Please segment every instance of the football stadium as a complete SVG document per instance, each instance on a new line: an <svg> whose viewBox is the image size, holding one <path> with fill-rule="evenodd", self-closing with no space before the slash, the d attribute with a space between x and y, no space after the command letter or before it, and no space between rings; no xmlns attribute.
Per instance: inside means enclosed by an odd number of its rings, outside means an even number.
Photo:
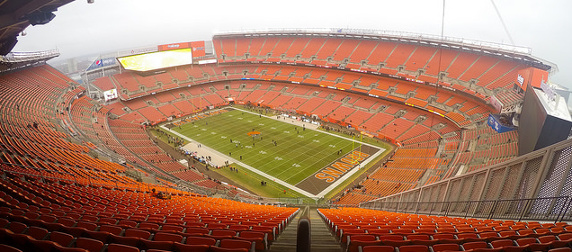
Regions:
<svg viewBox="0 0 572 252"><path fill-rule="evenodd" d="M0 0L0 231L0 251L81 251L98 252L131 251L257 251L398 251L572 251L572 163L571 118L567 103L568 91L550 80L558 65L533 55L531 48L433 35L365 29L286 29L215 32L210 39L154 45L100 54L79 73L79 79L69 76L46 62L59 56L58 50L18 52L12 50L28 25L48 24L55 16L52 12L74 0Z"/></svg>

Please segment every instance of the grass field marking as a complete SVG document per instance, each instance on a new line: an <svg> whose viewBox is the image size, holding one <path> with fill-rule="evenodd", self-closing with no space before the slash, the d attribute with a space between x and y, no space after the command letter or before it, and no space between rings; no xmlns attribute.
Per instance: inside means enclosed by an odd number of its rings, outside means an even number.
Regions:
<svg viewBox="0 0 572 252"><path fill-rule="evenodd" d="M314 166L319 163L323 160L330 158L329 149L324 148L324 149L314 155L303 155L305 154L296 155L301 157L306 156L304 159L296 161L299 163L304 163L306 167L310 167ZM292 182L292 184L297 184L305 179L305 178L300 181L293 183L290 179L295 177L299 174L307 172L307 169L302 169L302 170L293 168L295 169L285 169L279 173L274 175L279 176L285 174L292 173L292 175L287 178L282 178L286 181ZM292 146L286 156L291 156L293 153L298 152L305 153L305 149L295 148L293 147L298 145L298 144L293 137L291 143ZM329 141L334 142L339 141L339 138L329 138ZM277 166L277 167L269 170L266 172L272 172L276 170L281 168ZM316 155L322 155L323 158L317 160ZM305 163L307 160L311 160L316 158L314 162ZM325 142L324 145L329 143L331 142ZM270 163L275 162L273 159ZM293 165L293 167L301 167Z"/></svg>
<svg viewBox="0 0 572 252"><path fill-rule="evenodd" d="M387 150L379 147L375 147L380 149L378 151L363 162L359 165L355 167L343 176L330 185L322 191L316 195L319 198L323 197L332 190L339 186L340 185L354 174L359 171L358 167L364 167L377 157L382 154Z"/></svg>
<svg viewBox="0 0 572 252"><path fill-rule="evenodd" d="M294 154L292 153L299 154L296 156L304 156L305 151L303 146L298 148L294 147L298 146L298 142L294 141L296 139L292 139L291 143L287 142L284 144L290 144L291 147L287 148L291 151L284 153L285 155L283 156L291 156ZM328 158L328 155L324 154L322 154L322 151L317 154L324 155L324 158L320 159L307 166L311 166L319 162L323 159ZM302 162L308 160L316 157L312 156L307 156L306 158L302 160ZM290 169L286 169L277 175L280 175L286 172L290 172ZM271 172L275 170L275 169L279 169L279 167L277 167L267 171L267 172ZM331 138L330 137L331 141L336 141L336 138ZM304 170L300 171L297 171L294 175L298 174ZM292 176L291 176L284 180L286 180L292 178ZM273 162L275 161L271 161L271 163Z"/></svg>
<svg viewBox="0 0 572 252"><path fill-rule="evenodd" d="M324 157L320 159L316 159L317 158L314 156L309 156L301 161L303 162L309 159L315 159L317 160L314 162L310 165L308 166L313 166L317 163L320 163L322 160L329 159L329 155L322 152L328 152L331 150L327 149L323 149L323 150L318 153L318 154L323 156ZM284 180L288 181L290 178L295 177L299 174L306 171L305 169L301 170L298 170L289 177ZM333 163L337 161L335 160L328 164L329 165ZM305 180L304 179L296 183L297 184L301 182ZM334 139L336 138L332 138L332 141L336 140ZM279 174L280 175L286 171L283 172ZM327 167L328 166L324 166L323 168ZM319 172L320 170L316 171ZM312 175L315 174L314 172Z"/></svg>
<svg viewBox="0 0 572 252"><path fill-rule="evenodd" d="M233 158L223 154L218 151L207 146L203 146L200 148L205 148L214 153L223 157L225 157L229 160L253 172L262 176L279 184L283 186L299 193L307 197L317 199L317 196L299 188L277 178L273 176L267 174L255 168L241 162ZM163 125L159 126L166 131L170 133L174 134L190 142L198 142L194 140L175 131L170 130Z"/></svg>
<svg viewBox="0 0 572 252"><path fill-rule="evenodd" d="M297 176L299 174L306 171L305 169L301 170L296 170L298 171L294 173L289 177L285 179L287 181L292 178ZM317 161L317 162L321 162L320 161L327 158L327 156L326 155L325 157ZM296 185L302 182L303 181L304 181L304 179L302 180L297 183L296 184ZM320 171L322 170L318 170L318 172ZM299 167L301 166L296 166Z"/></svg>
<svg viewBox="0 0 572 252"><path fill-rule="evenodd" d="M359 141L354 139L338 135L325 131L318 131L317 128L319 127L310 123L305 123L315 127L315 129L314 130L319 132L333 136L340 138L369 146L375 148L381 148L378 146L372 145L368 143L362 142ZM280 120L275 117L277 116L270 116L262 115L262 117L264 117L272 119L278 121L283 122L297 126L301 126L300 125L293 123L292 124L290 120ZM241 108L232 107L232 109L238 110L244 112L245 112L256 115L260 115L260 114L246 110L240 109Z"/></svg>

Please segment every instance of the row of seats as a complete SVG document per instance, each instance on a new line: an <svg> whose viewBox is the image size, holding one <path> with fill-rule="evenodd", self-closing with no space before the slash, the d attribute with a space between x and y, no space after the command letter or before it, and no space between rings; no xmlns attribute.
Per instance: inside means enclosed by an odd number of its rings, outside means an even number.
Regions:
<svg viewBox="0 0 572 252"><path fill-rule="evenodd" d="M95 143L99 143L98 146L100 148L109 149L109 151L122 156L127 162L136 163L141 166L151 170L141 159L134 155L117 140L109 130L107 120L107 113L111 110L106 107L97 109L99 108L94 105L94 101L90 98L86 96L81 96L72 103L71 110L72 115L71 117L74 124L78 129L82 131L83 135Z"/></svg>
<svg viewBox="0 0 572 252"><path fill-rule="evenodd" d="M182 177L177 173L184 171L184 179L198 186L205 186L200 183L196 183L204 180L203 176L194 170L183 171L187 169L187 167L181 164L166 154L162 149L157 146L141 126L136 124L118 119L119 120L110 120L109 123L110 129L121 143L139 157L148 162L152 163L166 173L170 173L178 177Z"/></svg>
<svg viewBox="0 0 572 252"><path fill-rule="evenodd" d="M566 223L517 222L513 221L485 220L393 213L373 210L352 208L344 208L340 209L320 209L319 212L329 225L332 232L348 252L367 251L456 251L482 249L495 249L493 251L547 251L551 249L572 246L572 227Z"/></svg>
<svg viewBox="0 0 572 252"><path fill-rule="evenodd" d="M0 218L0 243L12 245L25 251L31 250L40 251L84 251L64 248L80 248L90 251L98 252L104 250L104 244L119 244L137 248L143 250L158 249L170 251L175 250L192 251L196 249L207 250L211 247L230 248L241 248L245 251L265 251L268 247L267 237L265 233L245 230L240 231L215 229L208 233L190 232L178 232L172 229L163 229L152 233L147 229L123 229L117 226L101 225L95 231L88 221L77 227L66 227L56 230L52 227L48 226L33 225L29 226L21 222L8 220Z"/></svg>
<svg viewBox="0 0 572 252"><path fill-rule="evenodd" d="M74 95L78 94L82 88L70 89L71 80L49 66L41 66L14 73L4 74L0 80L2 120L0 128L0 147L3 153L2 158L2 172L16 176L17 174L26 176L31 179L65 180L83 184L118 185L135 186L136 182L129 178L118 175L127 169L119 164L93 158L88 154L89 148L67 141L67 129L61 128L54 123L53 118L62 113L67 114L67 109Z"/></svg>
<svg viewBox="0 0 572 252"><path fill-rule="evenodd" d="M459 251L484 252L490 251L493 252L514 252L537 251L560 252L568 252L572 251L568 244L572 241L558 241L546 243L537 243L531 238L524 238L521 240L515 242L511 240L501 240L489 243L483 242L469 242L461 245L457 244L436 244L431 246L421 245L406 245L397 247L380 245L359 246L357 251L362 252L422 252Z"/></svg>
<svg viewBox="0 0 572 252"><path fill-rule="evenodd" d="M149 193L130 191L116 191L109 189L68 185L48 184L41 182L28 182L17 179L0 180L2 188L0 192L0 225L3 229L0 238L10 237L14 234L27 234L28 230L43 233L44 240L51 240L53 235L58 236L72 237L70 242L60 243L63 247L73 246L73 241L82 238L95 239L104 244L116 243L135 247L139 249L175 249L175 242L188 245L194 239L203 239L215 240L220 244L225 244L224 239L247 241L256 250L265 250L293 217L298 209L253 205L226 200L203 197L174 190L170 200L162 200ZM33 242L29 241L24 244L15 244L25 250ZM58 247L50 242L42 242L51 249ZM67 203L63 196L75 200ZM219 246L209 242L209 246ZM38 201L44 197L46 201Z"/></svg>
<svg viewBox="0 0 572 252"><path fill-rule="evenodd" d="M166 155L161 149L154 145L145 132L140 126L131 123L118 120L107 120L107 114L108 110L106 107L96 110L89 97L83 96L74 101L72 105L72 110L74 123L83 131L86 136L96 142L100 142L103 147L111 149L113 152L122 156L128 161L136 163L139 165L152 170L160 174L175 171L180 171L186 168ZM203 177L195 171L186 171L184 177L186 181L192 181L203 180ZM150 162L161 169L156 169L150 166L143 160ZM92 116L96 117L98 123L92 124ZM197 185L205 187L204 183ZM142 146L148 146L150 147L138 148Z"/></svg>
<svg viewBox="0 0 572 252"><path fill-rule="evenodd" d="M464 131L463 132L461 144L456 152L457 154L453 160L448 173L445 177L446 178L455 173L457 168L462 165L464 165L468 167L467 171L472 171L508 160L514 157L518 154L518 133L516 130L502 133L498 133L487 125L481 125L473 129ZM468 151L468 148L471 142L475 142L477 146L481 147L481 150L477 151ZM486 150L482 148L486 146Z"/></svg>

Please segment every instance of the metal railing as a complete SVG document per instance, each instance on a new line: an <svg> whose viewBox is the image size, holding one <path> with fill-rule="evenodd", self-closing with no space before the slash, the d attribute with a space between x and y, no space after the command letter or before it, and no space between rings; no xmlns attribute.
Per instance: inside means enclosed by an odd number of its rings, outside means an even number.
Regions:
<svg viewBox="0 0 572 252"><path fill-rule="evenodd" d="M471 218L492 219L526 220L549 221L559 222L572 220L571 215L570 207L572 203L572 198L565 196L559 197L536 198L526 199L513 199L507 200L503 199L495 200L471 201L426 202L389 202L379 201L362 204L361 207L376 210L406 213Z"/></svg>
<svg viewBox="0 0 572 252"><path fill-rule="evenodd" d="M360 204L360 207L400 212L463 216L485 218L532 219L537 218L543 220L570 220L570 197L572 197L572 138L553 145L492 166L398 193Z"/></svg>
<svg viewBox="0 0 572 252"><path fill-rule="evenodd" d="M301 215L298 224L297 229L296 252L311 252L311 226L310 215L309 210L310 212L310 206L306 206L299 215Z"/></svg>

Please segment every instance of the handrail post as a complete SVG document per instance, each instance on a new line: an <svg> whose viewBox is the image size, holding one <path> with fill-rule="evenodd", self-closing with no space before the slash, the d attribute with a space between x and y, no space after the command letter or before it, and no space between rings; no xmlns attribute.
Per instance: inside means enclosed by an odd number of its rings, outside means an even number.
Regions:
<svg viewBox="0 0 572 252"><path fill-rule="evenodd" d="M465 216L464 218L466 219L468 215L469 211L467 210L470 209L470 208L472 204L472 203L471 201L467 201L466 207L467 206L464 210L465 212Z"/></svg>
<svg viewBox="0 0 572 252"><path fill-rule="evenodd" d="M307 205L304 210L301 214L300 220L299 220L297 229L297 233L296 252L310 252L311 250L311 228L309 214L310 209Z"/></svg>
<svg viewBox="0 0 572 252"><path fill-rule="evenodd" d="M492 219L494 215L495 210L496 212L496 207L498 200L494 200L496 201L493 201L493 206L492 206L487 219Z"/></svg>
<svg viewBox="0 0 572 252"><path fill-rule="evenodd" d="M556 223L560 221L561 222L563 221L565 216L569 211L568 212L571 202L572 204L572 198L565 196L565 200L560 211L560 212L555 220L555 224Z"/></svg>
<svg viewBox="0 0 572 252"><path fill-rule="evenodd" d="M530 202L531 200L529 199L524 200L526 201L525 206L521 212L518 220L519 222L522 221L522 220L524 216L526 211L527 212L529 209Z"/></svg>
<svg viewBox="0 0 572 252"><path fill-rule="evenodd" d="M451 202L447 202L446 209L445 207L445 212L444 216L448 216L450 206Z"/></svg>
<svg viewBox="0 0 572 252"><path fill-rule="evenodd" d="M430 208L428 216L429 215L431 215L433 209L435 204L435 202L433 202Z"/></svg>

